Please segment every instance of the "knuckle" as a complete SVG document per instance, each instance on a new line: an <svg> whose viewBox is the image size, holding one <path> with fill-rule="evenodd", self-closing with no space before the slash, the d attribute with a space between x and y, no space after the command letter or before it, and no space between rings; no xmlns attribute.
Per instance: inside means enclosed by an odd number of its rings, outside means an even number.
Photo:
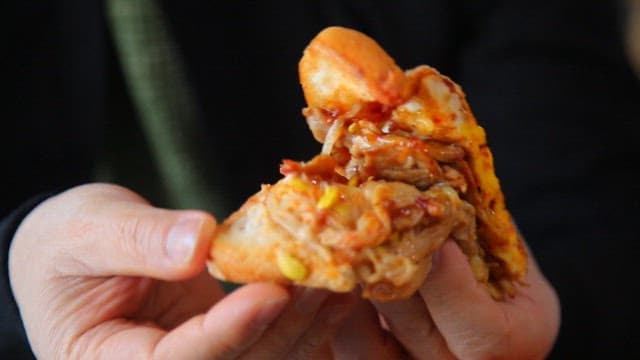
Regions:
<svg viewBox="0 0 640 360"><path fill-rule="evenodd" d="M119 185L107 183L90 183L92 184L79 185L68 192L82 199L90 197L105 198L138 201L142 201L146 202L141 196L129 189Z"/></svg>
<svg viewBox="0 0 640 360"><path fill-rule="evenodd" d="M484 360L499 358L504 356L504 354L509 353L511 346L513 331L508 322L498 324L494 324L493 332L485 333L481 336L475 335L470 336L471 340L466 341L464 349L462 352L462 358Z"/></svg>
<svg viewBox="0 0 640 360"><path fill-rule="evenodd" d="M160 255L158 252L158 230L156 225L152 221L148 221L138 216L131 216L117 225L117 244L121 247L122 253L139 258L142 262L149 258Z"/></svg>
<svg viewBox="0 0 640 360"><path fill-rule="evenodd" d="M99 183L91 183L93 184L80 185L64 192L51 199L57 202L56 208L68 209L68 214L71 219L81 218L97 214L102 214L115 204L125 202L147 204L149 203L139 195L132 191L119 185Z"/></svg>

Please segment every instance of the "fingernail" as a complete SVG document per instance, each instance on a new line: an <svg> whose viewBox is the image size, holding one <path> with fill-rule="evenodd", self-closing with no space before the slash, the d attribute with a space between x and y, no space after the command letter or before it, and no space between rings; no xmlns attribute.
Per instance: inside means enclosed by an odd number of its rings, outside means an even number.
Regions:
<svg viewBox="0 0 640 360"><path fill-rule="evenodd" d="M189 261L193 255L197 241L202 221L200 218L189 217L181 219L170 229L166 244L166 251L171 260L177 263L183 263Z"/></svg>
<svg viewBox="0 0 640 360"><path fill-rule="evenodd" d="M329 293L327 290L323 290L310 288L302 288L296 292L295 301L295 307L298 312L303 315L308 315L316 311L324 301L328 297Z"/></svg>
<svg viewBox="0 0 640 360"><path fill-rule="evenodd" d="M264 329L276 319L282 311L288 301L288 297L281 297L268 300L264 303L262 307L257 313L253 320L253 326L257 329Z"/></svg>

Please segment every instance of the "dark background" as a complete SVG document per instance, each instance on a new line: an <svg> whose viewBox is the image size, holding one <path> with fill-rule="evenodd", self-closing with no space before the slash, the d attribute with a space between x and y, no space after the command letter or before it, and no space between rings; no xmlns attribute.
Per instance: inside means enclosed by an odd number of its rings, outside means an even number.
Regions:
<svg viewBox="0 0 640 360"><path fill-rule="evenodd" d="M623 48L622 7L610 1L406 1L292 2L285 4L244 1L161 1L173 33L186 60L188 76L194 88L211 153L219 165L217 182L223 184L233 209L263 184L278 179L278 166L283 157L304 160L317 153L321 146L314 142L299 111L304 105L297 77L297 63L306 44L319 30L330 25L351 26L376 38L404 69L420 64L432 65L461 84L480 123L485 127L509 207L543 269L560 294L563 314L562 330L552 358L639 358L637 325L640 321L634 294L638 294L637 263L639 237L635 225L640 217L640 186L636 174L640 109L640 85L630 69ZM110 161L119 182L146 196L159 205L167 205L151 159L124 82L106 22L102 1L1 1L0 8L2 47L0 51L0 78L4 88L0 110L0 216L7 225L20 219L8 214L35 194L63 189L94 179L97 163ZM19 354L22 345L15 312L6 293L0 338L1 352Z"/></svg>

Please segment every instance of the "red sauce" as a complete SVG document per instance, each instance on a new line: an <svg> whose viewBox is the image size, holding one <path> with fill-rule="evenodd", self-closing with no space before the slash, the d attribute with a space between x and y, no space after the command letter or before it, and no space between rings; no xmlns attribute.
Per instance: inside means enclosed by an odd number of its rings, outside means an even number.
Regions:
<svg viewBox="0 0 640 360"><path fill-rule="evenodd" d="M323 210L318 211L318 215L316 219L316 225L320 227L324 227L326 224L328 215L326 210L325 209L321 209Z"/></svg>
<svg viewBox="0 0 640 360"><path fill-rule="evenodd" d="M452 93L456 93L456 88L455 83L451 80L445 77L442 77L442 79L445 84Z"/></svg>
<svg viewBox="0 0 640 360"><path fill-rule="evenodd" d="M336 160L327 155L319 155L307 162L298 162L287 159L284 160L280 167L280 173L285 176L292 174L306 174L312 182L317 183L318 181L325 180L334 179L339 181L336 177L335 169L337 165Z"/></svg>
<svg viewBox="0 0 640 360"><path fill-rule="evenodd" d="M279 170L282 175L286 176L290 174L298 173L301 171L301 167L302 167L300 163L289 159L284 159L281 165Z"/></svg>
<svg viewBox="0 0 640 360"><path fill-rule="evenodd" d="M425 212L434 217L438 217L442 215L443 210L441 204L436 201L432 199L422 198L420 197L416 199L416 205L425 211Z"/></svg>
<svg viewBox="0 0 640 360"><path fill-rule="evenodd" d="M340 113L339 109L331 109L321 108L319 109L325 120L330 123L337 118L340 114Z"/></svg>

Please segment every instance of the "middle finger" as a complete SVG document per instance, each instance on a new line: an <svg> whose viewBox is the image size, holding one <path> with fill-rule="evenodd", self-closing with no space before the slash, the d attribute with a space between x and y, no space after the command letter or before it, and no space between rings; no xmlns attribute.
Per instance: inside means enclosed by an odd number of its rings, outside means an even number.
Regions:
<svg viewBox="0 0 640 360"><path fill-rule="evenodd" d="M241 358L252 358L256 357L269 358L277 358L281 357L288 352L303 334L313 321L318 311L326 300L329 295L329 291L310 288L295 288L292 303L282 313L276 321L266 330L262 336Z"/></svg>
<svg viewBox="0 0 640 360"><path fill-rule="evenodd" d="M445 340L435 324L422 298L417 293L411 297L405 300L389 302L374 302L374 305L383 317L395 337L414 358L419 359L453 359L455 358L449 350Z"/></svg>

